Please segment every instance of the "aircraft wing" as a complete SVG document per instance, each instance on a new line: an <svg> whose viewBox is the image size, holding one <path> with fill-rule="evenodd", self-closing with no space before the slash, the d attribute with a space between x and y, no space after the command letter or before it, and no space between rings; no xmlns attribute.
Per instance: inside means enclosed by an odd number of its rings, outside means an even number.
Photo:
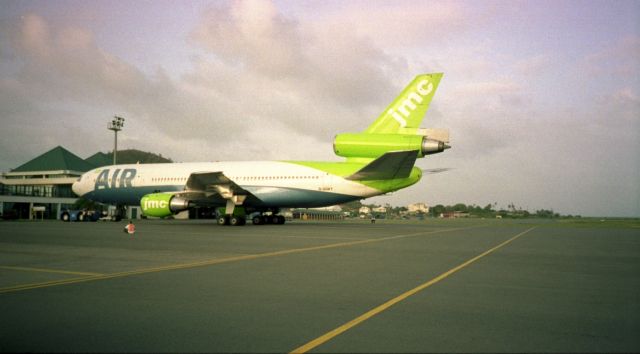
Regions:
<svg viewBox="0 0 640 354"><path fill-rule="evenodd" d="M242 203L246 197L252 195L250 192L244 189L230 179L221 172L196 172L192 173L186 183L185 190L181 195L189 195L194 196L198 195L205 199L213 201L229 200L238 205Z"/></svg>

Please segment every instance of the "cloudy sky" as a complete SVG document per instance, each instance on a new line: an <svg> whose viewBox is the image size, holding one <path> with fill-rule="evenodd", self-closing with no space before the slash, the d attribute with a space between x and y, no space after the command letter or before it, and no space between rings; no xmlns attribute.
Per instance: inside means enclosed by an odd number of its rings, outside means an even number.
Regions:
<svg viewBox="0 0 640 354"><path fill-rule="evenodd" d="M119 134L119 146L155 152L179 161L247 160L270 159L339 160L331 151L334 134L363 130L417 73L444 72L444 77L422 126L450 129L453 149L418 161L420 168L453 168L448 172L427 176L415 186L371 202L399 205L415 202L438 203L513 204L532 211L543 208L566 214L609 216L640 216L640 2L636 1L308 1L3 1L0 16L0 171L7 171L60 144L84 159L95 152L112 150L113 133L105 127L115 113L126 118L124 130Z"/></svg>

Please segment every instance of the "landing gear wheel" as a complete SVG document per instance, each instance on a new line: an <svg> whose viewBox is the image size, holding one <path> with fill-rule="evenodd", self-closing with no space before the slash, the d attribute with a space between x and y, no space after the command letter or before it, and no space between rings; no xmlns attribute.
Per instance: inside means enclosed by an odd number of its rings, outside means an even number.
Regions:
<svg viewBox="0 0 640 354"><path fill-rule="evenodd" d="M285 217L281 215L278 215L277 218L277 224L282 225L285 223Z"/></svg>
<svg viewBox="0 0 640 354"><path fill-rule="evenodd" d="M241 226L245 224L245 219L241 217L235 216L231 216L229 219L229 224L232 226Z"/></svg>
<svg viewBox="0 0 640 354"><path fill-rule="evenodd" d="M222 226L225 225L229 225L230 220L228 216L224 215L225 216L219 216L217 219L217 223Z"/></svg>
<svg viewBox="0 0 640 354"><path fill-rule="evenodd" d="M257 215L252 218L252 223L255 225L260 225L264 224L264 220L262 216L261 215Z"/></svg>

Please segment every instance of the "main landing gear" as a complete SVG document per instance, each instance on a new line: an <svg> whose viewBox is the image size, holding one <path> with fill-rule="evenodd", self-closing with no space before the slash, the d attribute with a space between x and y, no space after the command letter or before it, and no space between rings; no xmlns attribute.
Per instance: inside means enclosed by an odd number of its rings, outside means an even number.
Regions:
<svg viewBox="0 0 640 354"><path fill-rule="evenodd" d="M241 216L231 215L222 215L217 218L217 221L218 225L226 225L237 226L241 226L246 224L246 220L245 217Z"/></svg>
<svg viewBox="0 0 640 354"><path fill-rule="evenodd" d="M275 224L281 225L285 223L285 219L284 216L280 215L265 215L259 214L261 215L257 215L252 218L252 222L254 225Z"/></svg>
<svg viewBox="0 0 640 354"><path fill-rule="evenodd" d="M269 214L264 214L261 212L248 215L245 214L244 210L236 210L235 214L228 215L219 212L219 216L217 218L217 224L220 225L242 226L246 224L247 220L251 220L254 225L265 225L270 224L277 225L281 225L285 223L285 217L281 215L277 215L272 212ZM240 209L236 207L235 209Z"/></svg>

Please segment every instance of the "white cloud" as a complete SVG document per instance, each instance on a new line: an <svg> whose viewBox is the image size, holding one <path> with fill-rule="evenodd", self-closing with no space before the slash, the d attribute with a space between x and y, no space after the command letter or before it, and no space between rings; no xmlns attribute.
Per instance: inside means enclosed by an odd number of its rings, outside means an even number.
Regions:
<svg viewBox="0 0 640 354"><path fill-rule="evenodd" d="M339 127L360 130L391 100L395 89L386 74L394 71L395 62L366 41L348 36L337 37L330 31L318 33L280 15L272 4L265 2L251 3L237 2L224 4L208 11L193 31L193 42L207 50L206 55L195 58L194 69L175 81L161 70L152 76L146 75L134 67L100 48L89 31L72 27L53 28L43 17L33 14L25 16L13 34L12 42L14 50L22 65L14 78L2 80L3 97L22 97L21 109L32 106L38 109L23 115L35 125L44 116L36 111L48 110L52 114L64 107L74 107L78 111L68 116L81 116L84 106L88 116L75 126L102 126L111 114L121 114L129 121L141 121L142 131L128 130L122 133L145 146L162 149L164 145L173 146L172 151L160 151L166 156L176 155L183 159L199 159L204 151L218 151L236 142L242 142L244 146L272 144L266 131L273 131L275 126L286 127L292 140L308 138L328 144ZM238 149L221 158L251 158L255 151ZM204 149L188 150L182 141L205 141ZM87 141L85 150L105 149ZM99 116L89 116L101 109L105 112ZM264 150L255 156L261 158L268 154ZM151 139L150 133L155 130L157 136ZM161 146L151 141L165 141Z"/></svg>
<svg viewBox="0 0 640 354"><path fill-rule="evenodd" d="M609 75L613 73L619 78L624 78L634 74L637 80L637 74L640 70L640 37L636 36L627 36L585 57L582 63L582 67L589 72L595 74L605 74Z"/></svg>
<svg viewBox="0 0 640 354"><path fill-rule="evenodd" d="M550 58L548 55L541 54L518 60L513 64L513 68L518 74L528 76L539 75L543 71L548 68L550 62Z"/></svg>
<svg viewBox="0 0 640 354"><path fill-rule="evenodd" d="M442 45L448 38L472 27L479 18L473 18L460 2L422 2L410 1L408 2L389 2L377 3L377 6L369 6L369 2L347 2L338 13L333 13L331 17L322 17L322 22L318 26L337 28L341 32L351 32L360 37L365 37L375 42L378 47L390 53L396 51L403 51L426 43Z"/></svg>

